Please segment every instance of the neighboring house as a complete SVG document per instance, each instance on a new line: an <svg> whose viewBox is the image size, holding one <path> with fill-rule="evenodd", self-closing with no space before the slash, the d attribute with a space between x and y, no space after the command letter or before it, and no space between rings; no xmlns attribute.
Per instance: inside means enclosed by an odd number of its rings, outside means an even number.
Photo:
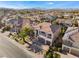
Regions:
<svg viewBox="0 0 79 59"><path fill-rule="evenodd" d="M65 19L70 19L74 17L70 14L65 14L63 15Z"/></svg>
<svg viewBox="0 0 79 59"><path fill-rule="evenodd" d="M79 31L78 27L68 27L67 32L66 30L65 34L62 39L63 40L62 49L64 51L75 55L79 57Z"/></svg>
<svg viewBox="0 0 79 59"><path fill-rule="evenodd" d="M66 26L67 27L71 27L73 24L73 20L71 19L57 19L56 21L60 24L62 24Z"/></svg>
<svg viewBox="0 0 79 59"><path fill-rule="evenodd" d="M8 20L6 16L2 21L3 24L4 22L5 26L10 26L11 28L11 32L17 32L22 26L23 22L22 18L18 17L19 18L9 18Z"/></svg>
<svg viewBox="0 0 79 59"><path fill-rule="evenodd" d="M61 27L58 25L51 25L53 24L46 22L42 22L44 23L41 23L35 26L34 27L35 32L35 36L42 41L43 39L44 44L50 45L51 46L56 38L57 38L61 30Z"/></svg>
<svg viewBox="0 0 79 59"><path fill-rule="evenodd" d="M77 13L76 16L75 14L73 18L77 20L79 20L79 15Z"/></svg>
<svg viewBox="0 0 79 59"><path fill-rule="evenodd" d="M43 18L42 16L40 20L43 21L49 22L53 21L57 19L57 16L45 15L43 15Z"/></svg>
<svg viewBox="0 0 79 59"><path fill-rule="evenodd" d="M70 27L74 24L72 22L74 21L72 19L68 19L64 21L63 24L68 27Z"/></svg>

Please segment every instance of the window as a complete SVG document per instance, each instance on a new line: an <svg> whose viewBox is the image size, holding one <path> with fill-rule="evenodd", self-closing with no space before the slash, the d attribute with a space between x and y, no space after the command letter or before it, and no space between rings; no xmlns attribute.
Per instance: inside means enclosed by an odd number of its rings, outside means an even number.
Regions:
<svg viewBox="0 0 79 59"><path fill-rule="evenodd" d="M49 45L51 44L50 41L46 41L46 44Z"/></svg>
<svg viewBox="0 0 79 59"><path fill-rule="evenodd" d="M46 33L42 31L40 31L39 34L45 36L46 36Z"/></svg>
<svg viewBox="0 0 79 59"><path fill-rule="evenodd" d="M36 30L36 36L38 36L38 30Z"/></svg>
<svg viewBox="0 0 79 59"><path fill-rule="evenodd" d="M51 39L51 34L47 34L49 35L46 37Z"/></svg>
<svg viewBox="0 0 79 59"><path fill-rule="evenodd" d="M63 41L64 45L70 46L71 47L72 46L72 42L68 41L69 40L65 40Z"/></svg>

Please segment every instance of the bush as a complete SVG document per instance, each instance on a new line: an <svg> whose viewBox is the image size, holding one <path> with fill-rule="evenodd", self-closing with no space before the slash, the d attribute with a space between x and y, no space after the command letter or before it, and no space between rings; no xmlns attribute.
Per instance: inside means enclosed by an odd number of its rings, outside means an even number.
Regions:
<svg viewBox="0 0 79 59"><path fill-rule="evenodd" d="M8 37L13 36L11 35L13 34L9 33Z"/></svg>
<svg viewBox="0 0 79 59"><path fill-rule="evenodd" d="M58 48L58 51L61 52L62 48Z"/></svg>
<svg viewBox="0 0 79 59"><path fill-rule="evenodd" d="M57 47L53 47L54 52L55 51L58 51L58 48Z"/></svg>
<svg viewBox="0 0 79 59"><path fill-rule="evenodd" d="M2 33L6 31L9 31L11 29L9 28L11 27L7 26L2 29Z"/></svg>
<svg viewBox="0 0 79 59"><path fill-rule="evenodd" d="M45 58L53 58L53 54L51 53L49 53L45 55Z"/></svg>
<svg viewBox="0 0 79 59"><path fill-rule="evenodd" d="M46 58L60 58L62 56L58 55L60 54L54 53L49 52L49 53L43 56Z"/></svg>
<svg viewBox="0 0 79 59"><path fill-rule="evenodd" d="M53 54L53 58L60 58L61 56L59 54L55 53Z"/></svg>
<svg viewBox="0 0 79 59"><path fill-rule="evenodd" d="M2 30L1 33L4 33L6 31Z"/></svg>
<svg viewBox="0 0 79 59"><path fill-rule="evenodd" d="M18 41L20 42L19 43L23 45L26 43L23 41L23 39L22 39Z"/></svg>

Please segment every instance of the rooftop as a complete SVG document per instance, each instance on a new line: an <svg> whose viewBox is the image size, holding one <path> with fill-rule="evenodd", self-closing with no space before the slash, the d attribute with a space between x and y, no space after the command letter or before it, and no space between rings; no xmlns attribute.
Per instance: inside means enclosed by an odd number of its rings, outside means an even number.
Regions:
<svg viewBox="0 0 79 59"><path fill-rule="evenodd" d="M78 32L76 33L75 33L70 36L73 41L75 42L79 42L79 32Z"/></svg>
<svg viewBox="0 0 79 59"><path fill-rule="evenodd" d="M46 22L42 22L44 23L41 23L35 26L34 28L45 32L52 33L56 32L56 30L57 30L61 27L58 25L51 25L53 24Z"/></svg>
<svg viewBox="0 0 79 59"><path fill-rule="evenodd" d="M63 41L65 39L69 39L69 36L77 32L78 32L78 27L68 27L68 28L65 33L63 37Z"/></svg>
<svg viewBox="0 0 79 59"><path fill-rule="evenodd" d="M47 32L51 32L51 27L50 29L51 23L44 22L42 23L41 23L37 25L33 28L38 29L39 29L39 30Z"/></svg>

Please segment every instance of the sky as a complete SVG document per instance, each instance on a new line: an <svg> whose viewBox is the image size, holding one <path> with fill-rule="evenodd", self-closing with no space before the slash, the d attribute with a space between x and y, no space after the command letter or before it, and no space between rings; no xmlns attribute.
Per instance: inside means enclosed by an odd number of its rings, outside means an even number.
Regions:
<svg viewBox="0 0 79 59"><path fill-rule="evenodd" d="M46 9L59 8L79 8L79 1L0 1L0 8L9 8L20 9L33 8L39 8Z"/></svg>

